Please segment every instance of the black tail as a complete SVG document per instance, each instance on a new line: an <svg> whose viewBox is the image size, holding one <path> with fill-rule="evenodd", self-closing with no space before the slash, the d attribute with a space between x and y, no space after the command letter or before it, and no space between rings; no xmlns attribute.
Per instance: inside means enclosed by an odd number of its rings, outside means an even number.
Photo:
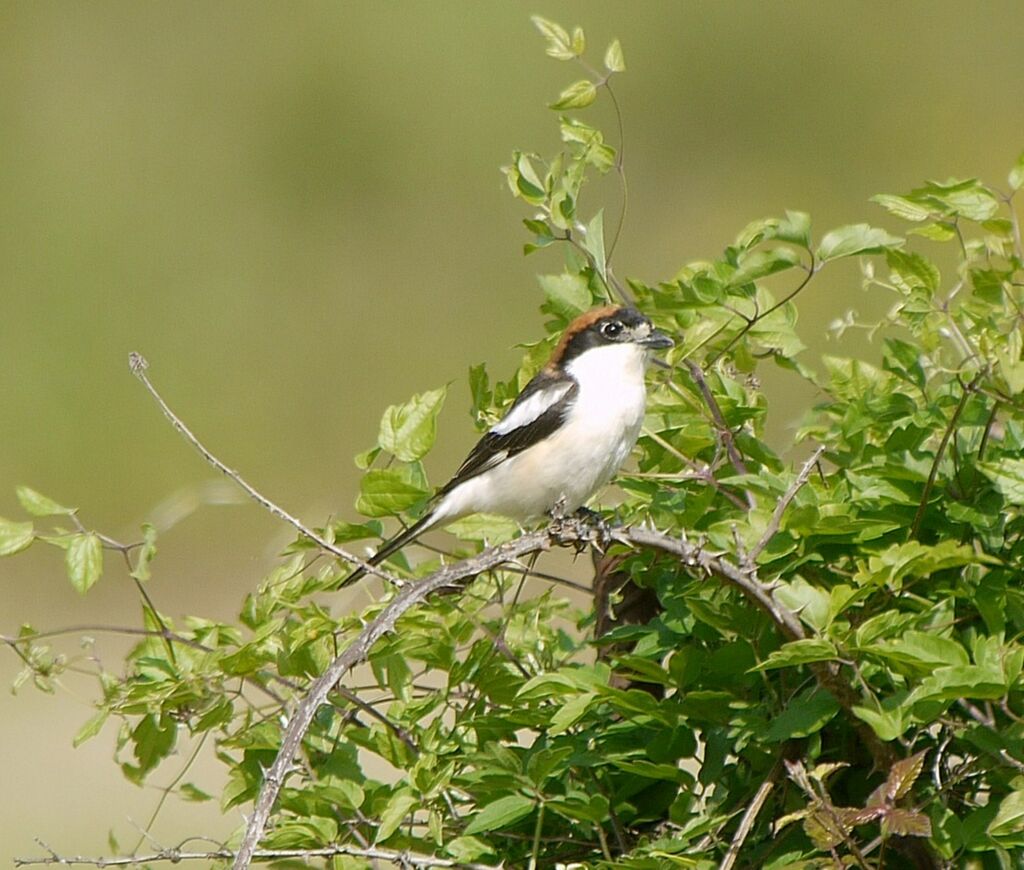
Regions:
<svg viewBox="0 0 1024 870"><path fill-rule="evenodd" d="M382 544L375 554L366 561L371 565L376 566L404 547L435 523L435 514L432 510L410 527L396 536ZM359 580L368 572L363 567L357 567L349 576L345 578L337 588L343 588Z"/></svg>

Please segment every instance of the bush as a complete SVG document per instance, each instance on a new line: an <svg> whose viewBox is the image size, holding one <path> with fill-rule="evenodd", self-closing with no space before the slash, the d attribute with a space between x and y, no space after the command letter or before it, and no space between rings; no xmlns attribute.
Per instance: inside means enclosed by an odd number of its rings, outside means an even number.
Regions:
<svg viewBox="0 0 1024 870"><path fill-rule="evenodd" d="M576 610L546 573L540 594L519 594L539 552L556 543L587 547L593 530L573 523L516 537L515 525L493 517L458 522L447 569L438 557L392 560L388 574L417 582L385 586L379 600L360 614L334 615L330 593L347 573L345 545L383 535L383 519L415 517L430 493L423 465L446 390L430 391L385 411L377 444L356 460L366 470L356 507L366 520L305 531L242 606L237 625L157 613L145 597L143 635L119 675L101 672L97 709L76 740L90 739L114 718L123 775L141 784L187 739L207 735L227 774L221 809L256 803L271 815L255 858L279 862L321 856L338 868L368 867L375 858L413 866L518 867L796 867L1019 866L1024 851L1024 698L1022 694L1024 442L1024 252L1012 198L1024 182L1024 156L1010 172L1008 194L974 179L927 183L905 194L874 197L904 234L858 223L815 236L805 213L754 221L713 261L691 263L657 287L615 277L604 213L582 208L587 175L623 172L616 149L576 113L611 92L625 64L615 41L602 64L555 99L564 150L552 160L517 152L505 172L512 193L529 207L527 253L558 245L565 253L564 271L541 277L547 338L530 347L511 381L493 383L482 365L469 371L473 416L481 429L493 422L542 363L559 332L574 315L610 299L631 300L680 340L651 375L649 409L635 470L624 472L610 538L594 554L594 606ZM40 542L63 548L70 581L84 593L100 578L106 549L121 551L143 595L156 545L150 527L136 544L120 544L83 525L75 511L23 487L18 496L33 521L0 522L0 556ZM886 317L870 324L837 310L832 332L863 330L880 343L880 363L834 356L809 361L795 326L797 297L844 257L860 261L865 290L892 300ZM772 362L817 391L790 453L779 455L763 439L769 408L757 371ZM26 663L19 681L50 689L67 662L28 626L6 642ZM585 35L536 18L551 57L582 63ZM209 856L246 863L262 822ZM371 687L347 688L336 678L366 657ZM175 789L183 800L213 799L185 781Z"/></svg>

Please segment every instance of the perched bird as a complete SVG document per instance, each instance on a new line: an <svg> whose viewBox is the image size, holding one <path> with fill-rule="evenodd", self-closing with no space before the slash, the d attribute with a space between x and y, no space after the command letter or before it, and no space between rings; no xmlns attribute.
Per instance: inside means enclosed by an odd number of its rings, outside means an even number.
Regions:
<svg viewBox="0 0 1024 870"><path fill-rule="evenodd" d="M636 443L645 413L645 366L651 350L673 346L672 338L653 327L649 319L632 307L606 306L582 314L568 325L545 367L527 384L503 418L481 438L449 482L435 495L427 512L412 526L383 544L369 562L377 565L429 529L473 513L491 513L525 521L551 512L558 504L567 515L583 506L617 471ZM358 580L366 571L357 568L342 585Z"/></svg>

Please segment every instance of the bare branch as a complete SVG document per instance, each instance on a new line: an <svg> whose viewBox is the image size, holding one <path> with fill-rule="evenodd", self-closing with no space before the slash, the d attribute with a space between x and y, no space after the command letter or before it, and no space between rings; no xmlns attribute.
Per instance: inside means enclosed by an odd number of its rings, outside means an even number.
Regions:
<svg viewBox="0 0 1024 870"><path fill-rule="evenodd" d="M760 786L745 812L725 856L719 866L719 870L730 870L735 864L743 845L749 834L764 804L774 787L778 770L777 766Z"/></svg>
<svg viewBox="0 0 1024 870"><path fill-rule="evenodd" d="M203 457L211 465L232 480L254 500L273 515L293 526L299 533L322 549L353 565L394 585L401 586L404 581L379 567L370 564L351 553L329 542L264 496L244 480L239 473L229 468L206 448L179 417L172 411L150 380L146 372L149 364L141 354L133 351L128 358L131 372L142 382L173 426Z"/></svg>
<svg viewBox="0 0 1024 870"><path fill-rule="evenodd" d="M287 859L299 859L328 858L336 856L350 856L391 862L395 866L417 868L459 868L463 870L501 870L500 866L461 862L453 859L420 855L374 847L366 848L338 844L325 847L305 849L258 849L253 857L260 860L271 861ZM172 863L195 860L206 861L222 861L234 859L236 853L228 849L219 849L208 851L186 851L176 848L164 849L150 854L107 858L102 857L92 858L81 856L61 856L42 844L51 853L48 857L32 858L14 858L14 867L44 865L83 865L103 868L133 866L165 861Z"/></svg>
<svg viewBox="0 0 1024 870"><path fill-rule="evenodd" d="M750 565L754 564L759 556L778 532L786 510L798 492L807 482L825 449L823 445L817 448L806 462L797 476L777 504L770 521L762 536L747 556Z"/></svg>

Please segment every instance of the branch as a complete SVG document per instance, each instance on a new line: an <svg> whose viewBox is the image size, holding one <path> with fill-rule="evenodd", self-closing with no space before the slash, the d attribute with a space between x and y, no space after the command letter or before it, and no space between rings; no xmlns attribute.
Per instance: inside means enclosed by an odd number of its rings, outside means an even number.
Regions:
<svg viewBox="0 0 1024 870"><path fill-rule="evenodd" d="M780 529L781 521L786 510L798 492L807 482L813 469L817 464L825 449L823 445L817 448L806 462L798 475L777 504L770 521L762 536L748 555L748 563L752 566L760 555Z"/></svg>
<svg viewBox="0 0 1024 870"><path fill-rule="evenodd" d="M737 859L744 843L753 827L764 804L774 787L779 768L777 766L761 784L743 816L726 854L719 866L719 870L731 870Z"/></svg>
<svg viewBox="0 0 1024 870"><path fill-rule="evenodd" d="M501 870L499 866L476 863L467 863L445 858L426 856L373 847L365 848L338 844L325 847L305 849L258 849L253 857L262 860L329 858L336 856L348 856L387 861L397 866L416 868L460 868L464 870ZM80 856L61 856L51 850L49 857L31 858L14 858L14 867L41 865L87 865L101 868L131 866L164 861L175 863L192 860L221 861L234 859L236 853L228 849L220 849L203 852L184 851L177 848L168 848L146 855L106 858L102 857L92 858Z"/></svg>
<svg viewBox="0 0 1024 870"><path fill-rule="evenodd" d="M722 556L708 553L702 546L692 543L685 538L676 538L655 530L634 528L618 528L610 530L611 539L628 546L655 549L676 557L685 566L699 569L709 576L714 576L740 591L768 615L788 640L805 639L806 634L796 614L775 600L768 585L761 582L749 571L740 567Z"/></svg>
<svg viewBox="0 0 1024 870"><path fill-rule="evenodd" d="M918 539L921 526L942 459L951 436L971 394L975 389L977 383L980 378L980 374L969 384L963 385L963 391L957 406L944 431L936 452L923 492L910 529L908 541Z"/></svg>
<svg viewBox="0 0 1024 870"><path fill-rule="evenodd" d="M687 367L705 402L710 412L717 431L729 457L730 461L737 473L745 476L749 473L744 460L735 444L732 431L725 419L699 365L691 360L686 360ZM754 509L756 505L753 495L748 491L746 495L749 508Z"/></svg>
<svg viewBox="0 0 1024 870"><path fill-rule="evenodd" d="M132 352L129 356L130 370L144 385L173 426L203 457L211 465L232 480L255 501L275 516L291 525L304 537L344 561L399 587L405 582L382 569L369 563L329 542L264 496L244 480L239 473L229 468L206 448L179 417L173 412L153 385L146 373L149 363L140 353Z"/></svg>
<svg viewBox="0 0 1024 870"><path fill-rule="evenodd" d="M253 860L268 855L257 848L283 784L294 769L295 759L315 714L342 677L368 657L371 647L383 636L392 631L400 616L438 590L446 587L459 588L478 574L556 545L585 545L596 542L596 530L573 518L562 519L543 530L532 532L461 562L454 563L417 582L408 584L325 540L254 489L241 476L215 457L171 410L145 374L148 363L137 353L130 355L131 368L177 431L214 467L238 484L252 499L321 548L400 587L395 596L311 686L288 723L277 756L266 774L237 853L225 855L234 859L234 870L247 870ZM696 568L736 588L766 613L789 641L807 636L797 615L774 599L770 586L762 583L748 566L741 567L721 555L707 553L702 546L649 529L616 528L607 532L607 538L633 548L642 547L659 550L678 559L684 566ZM699 367L689 362L691 372L708 405L733 464L740 475L748 472L728 427ZM851 686L844 680L836 663L811 665L816 678L848 712L860 700ZM860 730L878 765L890 760L893 752L866 727ZM788 503L785 495L776 510L779 520ZM411 866L459 866L454 864L415 864ZM810 472L806 467L796 480Z"/></svg>

